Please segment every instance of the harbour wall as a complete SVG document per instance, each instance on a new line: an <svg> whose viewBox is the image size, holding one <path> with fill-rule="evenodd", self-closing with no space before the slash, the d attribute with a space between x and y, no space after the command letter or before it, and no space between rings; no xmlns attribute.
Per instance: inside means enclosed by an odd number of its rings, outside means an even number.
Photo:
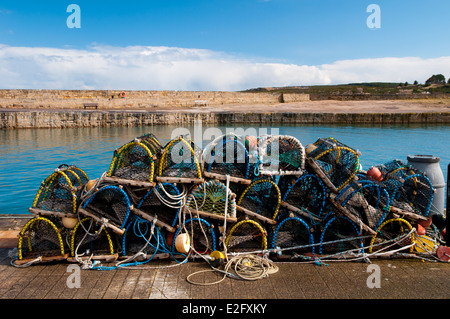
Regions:
<svg viewBox="0 0 450 319"><path fill-rule="evenodd" d="M18 89L12 90L5 89L0 91L0 108L47 109L84 109L83 104L88 103L98 103L98 109L150 109L154 107L190 107L194 106L199 102L205 103L209 106L215 106L227 104L270 104L288 102L310 101L310 94L290 93L275 93L263 92L259 93L243 92L221 91L130 91L104 90L22 90ZM125 96L120 96L122 92Z"/></svg>
<svg viewBox="0 0 450 319"><path fill-rule="evenodd" d="M64 111L39 110L35 111L19 111L0 111L0 129L45 128L66 128L99 127L135 126L150 125L191 125L197 120L201 120L205 124L216 125L239 124L262 124L266 125L277 124L385 124L412 124L416 123L439 124L450 124L450 112L420 113L305 113L283 112L258 113L222 112L166 112L128 111L82 111L78 110Z"/></svg>

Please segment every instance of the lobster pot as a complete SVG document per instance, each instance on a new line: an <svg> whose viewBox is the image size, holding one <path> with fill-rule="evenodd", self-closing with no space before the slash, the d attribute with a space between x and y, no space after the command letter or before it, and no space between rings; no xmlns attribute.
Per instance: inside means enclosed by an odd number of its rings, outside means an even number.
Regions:
<svg viewBox="0 0 450 319"><path fill-rule="evenodd" d="M281 200L281 194L277 184L268 179L261 179L255 181L247 187L241 195L238 201L238 210L240 210L247 214L251 214L252 216L266 221L275 220L279 211Z"/></svg>
<svg viewBox="0 0 450 319"><path fill-rule="evenodd" d="M383 164L376 167L380 170L381 174L382 172L383 180L398 179L396 180L401 179L406 177L410 175L418 174L420 172L416 169L415 169L409 165L405 164L403 161L396 159L395 159L384 164Z"/></svg>
<svg viewBox="0 0 450 319"><path fill-rule="evenodd" d="M66 259L65 251L66 250L63 239L63 236L58 229L60 225L50 218L38 217L34 217L24 226L19 234L18 247L18 258L16 264L39 257L43 257L44 260Z"/></svg>
<svg viewBox="0 0 450 319"><path fill-rule="evenodd" d="M361 181L360 185L352 183L342 190L336 198L336 201L342 206L346 208L350 213L354 215L365 224L375 230L384 220L390 208L390 198L385 188L371 181Z"/></svg>
<svg viewBox="0 0 450 319"><path fill-rule="evenodd" d="M170 141L165 145L158 168L158 177L181 178L202 179L201 165L200 164L202 149L195 145L193 141L182 136L181 136ZM157 179L161 181L168 181L161 178Z"/></svg>
<svg viewBox="0 0 450 319"><path fill-rule="evenodd" d="M320 236L319 254L334 254L347 252L358 253L363 253L363 241L360 235L359 229L355 223L345 216L333 216L326 222Z"/></svg>
<svg viewBox="0 0 450 319"><path fill-rule="evenodd" d="M119 179L124 183L128 181L137 181L147 183L151 183L153 182L155 167L155 157L146 144L135 140L124 145L113 153L114 154L108 173L108 177Z"/></svg>
<svg viewBox="0 0 450 319"><path fill-rule="evenodd" d="M206 220L202 218L192 218L187 220L179 227L175 233L173 242L172 247L172 251L176 251L175 245L176 239L179 234L185 233L189 234L191 247L198 253L202 255L206 255L216 250L216 233L212 224Z"/></svg>
<svg viewBox="0 0 450 319"><path fill-rule="evenodd" d="M424 174L415 174L402 178L391 179L384 181L386 188L390 195L390 205L394 207L399 208L408 212L412 212L427 217L430 211L433 199L434 191L433 186L429 179Z"/></svg>
<svg viewBox="0 0 450 319"><path fill-rule="evenodd" d="M274 232L272 240L272 249L288 249L284 251L281 251L282 255L301 255L308 253L314 252L314 239L310 230L310 226L301 218L296 216L288 216L279 222Z"/></svg>
<svg viewBox="0 0 450 319"><path fill-rule="evenodd" d="M301 143L295 137L284 135L266 135L261 137L258 143L259 147L260 164L259 165L259 173L265 175L302 175L305 168L305 150Z"/></svg>
<svg viewBox="0 0 450 319"><path fill-rule="evenodd" d="M211 218L220 220L229 219L236 219L236 205L235 194L222 183L216 180L211 180L195 186L187 198L184 212L187 214L191 214L194 216L201 215L205 218Z"/></svg>
<svg viewBox="0 0 450 319"><path fill-rule="evenodd" d="M37 193L33 203L32 208L53 212L72 213L76 213L78 205L77 189L73 186L70 176L74 179L74 175L69 171L57 169L54 173L47 177L42 183Z"/></svg>
<svg viewBox="0 0 450 319"><path fill-rule="evenodd" d="M114 255L114 245L112 236L106 228L100 230L100 226L93 218L87 217L80 220L74 228L72 233L70 246L71 250L71 257L91 257L107 255Z"/></svg>
<svg viewBox="0 0 450 319"><path fill-rule="evenodd" d="M246 219L240 221L234 225L229 231L225 241L225 245L228 252L253 252L267 249L268 244L267 241L267 232L261 223L255 220L250 219Z"/></svg>
<svg viewBox="0 0 450 319"><path fill-rule="evenodd" d="M370 253L376 252L381 253L389 253L389 251L400 250L404 250L412 252L414 247L410 244L414 242L414 232L412 232L413 228L409 222L401 218L393 218L387 220L380 225L376 231L376 234L372 238L370 243L369 252Z"/></svg>
<svg viewBox="0 0 450 319"><path fill-rule="evenodd" d="M136 138L135 141L143 144L146 145L153 155L159 156L162 150L162 146L160 142L156 136L151 133L147 133L143 135Z"/></svg>
<svg viewBox="0 0 450 319"><path fill-rule="evenodd" d="M216 139L206 146L203 152L202 160L204 175L208 177L208 173L213 173L215 177L230 175L230 176L241 179L248 179L250 175L250 161L248 151L240 138L233 134L227 134Z"/></svg>
<svg viewBox="0 0 450 319"><path fill-rule="evenodd" d="M175 226L178 220L178 216L182 206L182 195L177 187L171 183L160 183L148 191L139 203L137 207L139 209L144 213L152 217L157 217L157 219L171 226Z"/></svg>
<svg viewBox="0 0 450 319"><path fill-rule="evenodd" d="M296 179L289 176L281 176L279 184L284 185L285 191L282 197L283 201L299 209L306 209L317 217L321 217L325 206L326 194L326 188L323 182L316 175L310 174L304 174Z"/></svg>
<svg viewBox="0 0 450 319"><path fill-rule="evenodd" d="M341 143L333 138L320 138L313 145L313 150L308 152L308 157L314 160L334 187L339 191L347 185L357 174L359 166L359 153L355 150Z"/></svg>
<svg viewBox="0 0 450 319"><path fill-rule="evenodd" d="M81 190L84 185L89 181L89 179L86 173L80 168L74 165L69 165L63 164L57 169L65 171L72 184L72 186L78 188L76 189Z"/></svg>
<svg viewBox="0 0 450 319"><path fill-rule="evenodd" d="M134 216L127 225L126 230L122 238L122 252L123 256L133 256L138 253L143 253L145 257L139 259L147 259L153 256L160 251L165 251L166 249L165 242L156 226L153 229L153 234L152 231L153 224L152 222L141 218L137 216Z"/></svg>
<svg viewBox="0 0 450 319"><path fill-rule="evenodd" d="M130 211L130 206L131 204L128 196L122 188L123 187L108 185L102 187L94 193L83 203L82 208L83 209L78 211L83 214L87 213L90 217L94 217L97 221L101 221L103 218L107 219L109 223L116 227L123 229L127 221Z"/></svg>

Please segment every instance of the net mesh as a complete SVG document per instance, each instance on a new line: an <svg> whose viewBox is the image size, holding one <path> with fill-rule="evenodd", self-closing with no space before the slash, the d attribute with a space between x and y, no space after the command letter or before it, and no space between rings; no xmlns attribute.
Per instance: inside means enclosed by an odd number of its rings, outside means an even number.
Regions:
<svg viewBox="0 0 450 319"><path fill-rule="evenodd" d="M322 181L316 176L312 174L305 174L295 180L295 179L290 178L290 182L280 182L286 185L284 187L286 190L283 197L283 201L300 209L305 208L316 216L320 218L322 215L326 199L326 188Z"/></svg>
<svg viewBox="0 0 450 319"><path fill-rule="evenodd" d="M202 178L201 170L199 160L201 159L202 149L195 145L193 141L189 139L187 140L183 137L179 137L172 140L164 147L164 151L161 158L159 166L158 175L166 177L179 177Z"/></svg>
<svg viewBox="0 0 450 319"><path fill-rule="evenodd" d="M21 231L19 235L19 242L18 246L19 254L19 259L25 259L36 258L40 256L45 257L64 255L65 247L60 233L57 227L49 218L35 217L28 222Z"/></svg>
<svg viewBox="0 0 450 319"><path fill-rule="evenodd" d="M75 189L66 173L62 171L56 171L42 182L41 186L36 196L33 204L33 208L36 208L49 211L71 213L76 213L77 210L78 200Z"/></svg>
<svg viewBox="0 0 450 319"><path fill-rule="evenodd" d="M250 173L250 164L248 152L241 140L237 136L229 134L215 140L206 147L203 153L204 166L206 171L223 175L228 175L240 178L248 178Z"/></svg>
<svg viewBox="0 0 450 319"><path fill-rule="evenodd" d="M73 230L73 233L71 239L71 256L75 256L110 255L114 254L113 242L107 229L102 229L100 232L100 227L93 219L88 217L80 220Z"/></svg>
<svg viewBox="0 0 450 319"><path fill-rule="evenodd" d="M189 195L186 202L186 206L192 209L206 212L212 214L223 216L232 217L236 217L236 203L235 196L229 189L227 190L224 184L216 180L210 180L212 181L205 182L195 187ZM225 215L225 206L227 203L227 210ZM228 197L228 202L226 203L227 195Z"/></svg>
<svg viewBox="0 0 450 319"><path fill-rule="evenodd" d="M267 136L263 136L259 141L261 161L259 169L261 173L266 173L270 172L272 174L282 175L296 172L300 174L302 173L305 166L305 150L301 143L295 138L291 136L281 135L277 135L273 136L269 135Z"/></svg>
<svg viewBox="0 0 450 319"><path fill-rule="evenodd" d="M99 218L105 218L116 225L122 228L124 227L128 217L130 208L130 202L128 196L120 187L114 186L104 186L97 191L83 203L83 208Z"/></svg>
<svg viewBox="0 0 450 319"><path fill-rule="evenodd" d="M363 244L358 227L349 218L342 216L334 216L328 220L323 229L320 237L319 254L332 254L345 252L351 250L355 252L362 250Z"/></svg>
<svg viewBox="0 0 450 319"><path fill-rule="evenodd" d="M314 252L314 247L310 245L314 244L314 241L308 225L301 218L297 217L286 217L278 224L274 233L272 248L289 248L298 247L295 249L289 250L282 252L282 254L287 255L299 254L302 255L309 252ZM309 246L307 247L299 247L297 246Z"/></svg>
<svg viewBox="0 0 450 319"><path fill-rule="evenodd" d="M386 221L377 229L377 233L372 239L370 244L369 253L376 252L387 251L399 249L406 247L412 243L414 239L414 234L409 235L413 227L405 220L400 218L396 219L390 219ZM413 247L411 247L412 252Z"/></svg>
<svg viewBox="0 0 450 319"><path fill-rule="evenodd" d="M433 186L428 178L421 174L413 174L415 175L410 175L404 178L392 179L392 178L384 182L386 188L390 193L391 205L398 208L424 216L428 216L432 204L434 192Z"/></svg>
<svg viewBox="0 0 450 319"><path fill-rule="evenodd" d="M278 213L280 205L281 199L281 195L280 191L278 187L273 181L266 179L262 179L254 182L247 187L239 199L238 205L255 213L270 219L275 219Z"/></svg>
<svg viewBox="0 0 450 319"><path fill-rule="evenodd" d="M209 222L204 219L200 218L193 218L186 221L176 232L175 237L181 232L185 232L189 234L191 246L195 249L195 251L202 255L211 253L212 251L216 250L216 235L213 226ZM172 247L175 252L175 240Z"/></svg>
<svg viewBox="0 0 450 319"><path fill-rule="evenodd" d="M153 158L153 155L149 149L145 144L134 141L125 145L118 150L116 150L107 175L123 179L148 182L153 182L155 162Z"/></svg>
<svg viewBox="0 0 450 319"><path fill-rule="evenodd" d="M232 227L228 235L227 235L225 244L228 252L248 252L257 251L263 249L267 249L267 241L266 232L262 225L255 221L250 219L248 220L244 220L237 223Z"/></svg>
<svg viewBox="0 0 450 319"><path fill-rule="evenodd" d="M152 227L153 223L147 220L141 218L137 216L133 216L133 217L128 224L125 232L122 239L122 245L123 255L128 256L132 256L140 252L150 256L160 251L164 251L165 243L160 236L159 232L154 230L152 235Z"/></svg>
<svg viewBox="0 0 450 319"><path fill-rule="evenodd" d="M307 155L314 159L321 168L333 185L339 190L346 186L357 173L359 166L359 155L355 150L345 145L333 138L322 138L315 142L316 149L315 149Z"/></svg>
<svg viewBox="0 0 450 319"><path fill-rule="evenodd" d="M388 193L383 187L378 184L368 181L363 181L363 184L356 184L352 183L341 191L341 192L336 198L337 202L347 209L351 213L360 219L360 220L374 230L384 221L390 206L389 202L390 200Z"/></svg>
<svg viewBox="0 0 450 319"><path fill-rule="evenodd" d="M181 205L174 202L173 197L177 198L181 195L179 191L175 184L169 183L160 183L155 187L149 190L139 203L137 208L153 217L156 217L163 222L172 226L175 226L178 220L178 216L181 206Z"/></svg>

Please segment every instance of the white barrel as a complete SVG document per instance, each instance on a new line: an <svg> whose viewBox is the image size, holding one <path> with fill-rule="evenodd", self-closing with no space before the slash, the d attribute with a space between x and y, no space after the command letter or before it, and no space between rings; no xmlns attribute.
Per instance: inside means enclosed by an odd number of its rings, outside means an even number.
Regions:
<svg viewBox="0 0 450 319"><path fill-rule="evenodd" d="M435 191L433 198L432 204L429 215L439 214L442 215L444 214L445 201L445 186L446 186L444 177L443 172L439 164L440 158L436 156L428 155L407 155L408 164L417 169L425 173L426 176L430 181Z"/></svg>

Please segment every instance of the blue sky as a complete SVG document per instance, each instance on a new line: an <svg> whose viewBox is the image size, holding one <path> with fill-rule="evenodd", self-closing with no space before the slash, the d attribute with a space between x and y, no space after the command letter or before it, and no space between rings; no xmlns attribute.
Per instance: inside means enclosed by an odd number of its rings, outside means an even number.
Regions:
<svg viewBox="0 0 450 319"><path fill-rule="evenodd" d="M450 0L417 1L383 0L364 1L360 0L308 0L269 0L131 1L96 1L72 0L68 1L0 1L0 44L11 50L3 53L10 59L0 70L5 76L19 72L21 65L25 70L14 78L16 82L9 84L0 82L0 87L11 85L35 87L38 79L26 81L24 77L30 77L30 66L40 62L39 73L48 81L40 85L57 85L58 79L54 69L45 69L44 65L56 55L75 64L73 50L86 57L94 52L106 59L113 53L122 50L117 60L129 67L129 59L136 61L136 51L130 56L127 48L138 47L147 52L152 47L159 59L146 59L141 66L155 72L156 62L158 72L163 72L161 61L170 62L174 59L173 50L155 52L156 48L178 48L176 60L193 65L188 70L207 66L212 73L215 65L198 64L198 61L232 62L230 69L239 64L235 71L240 74L227 75L229 86L223 81L210 88L204 86L212 81L196 78L173 85L173 89L244 89L240 86L332 84L344 81L425 81L428 75L443 67L442 73L450 77L447 61L441 59L450 56L449 30ZM403 69L387 70L379 75L353 78L355 71L339 76L325 67L331 65L331 70L341 69L343 61L357 63L358 74L365 73L361 63L364 59L369 64L388 68L406 61ZM68 5L74 3L81 7L81 28L69 29L66 24ZM367 5L378 4L381 10L381 28L369 29L365 21L371 13L366 12ZM259 71L251 78L267 77L265 81L242 80L238 75L256 67ZM284 69L290 74L303 70L305 75L297 78L287 74L285 82L278 80L269 80ZM80 72L74 85L86 88L100 88L101 83L87 83ZM415 58L422 73L411 73L411 60L393 60ZM18 48L40 48L33 57L29 52L24 57ZM173 66L168 73L186 77L186 68L175 70ZM147 83L156 89L170 88L170 83L159 87L157 81ZM123 87L125 82L115 84L111 82L104 88ZM11 63L13 47L15 55L23 57ZM47 58L36 61L38 55ZM11 67L20 67L14 71ZM227 68L218 68L220 72ZM367 74L374 71L369 68Z"/></svg>

